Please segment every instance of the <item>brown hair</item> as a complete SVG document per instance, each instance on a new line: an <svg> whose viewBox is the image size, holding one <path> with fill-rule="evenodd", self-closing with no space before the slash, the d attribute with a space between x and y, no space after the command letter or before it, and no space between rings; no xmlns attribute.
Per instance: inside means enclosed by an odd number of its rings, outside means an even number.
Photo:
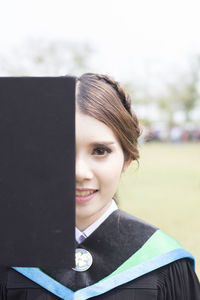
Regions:
<svg viewBox="0 0 200 300"><path fill-rule="evenodd" d="M121 144L124 154L125 160L132 159L137 161L139 157L138 146L138 138L140 135L140 129L137 117L131 107L131 99L119 83L113 80L111 77L104 75L90 73L86 73L77 79L76 101L81 112L86 114L102 122L112 129Z"/></svg>

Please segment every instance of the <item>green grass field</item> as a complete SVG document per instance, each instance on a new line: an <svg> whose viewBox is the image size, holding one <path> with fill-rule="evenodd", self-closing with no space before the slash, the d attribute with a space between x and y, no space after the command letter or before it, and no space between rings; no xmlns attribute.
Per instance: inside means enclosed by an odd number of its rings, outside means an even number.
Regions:
<svg viewBox="0 0 200 300"><path fill-rule="evenodd" d="M178 240L183 246L195 256L196 260L196 271L200 279L200 144L160 144L155 143L151 144L145 144L140 146L140 163L138 168L136 164L132 164L122 177L118 194L119 204L121 208L157 226Z"/></svg>

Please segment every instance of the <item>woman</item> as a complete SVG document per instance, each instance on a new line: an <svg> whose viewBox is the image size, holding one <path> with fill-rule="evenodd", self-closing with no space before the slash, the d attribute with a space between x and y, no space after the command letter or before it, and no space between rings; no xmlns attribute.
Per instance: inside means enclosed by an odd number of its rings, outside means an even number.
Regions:
<svg viewBox="0 0 200 300"><path fill-rule="evenodd" d="M76 267L71 270L62 269L56 270L33 270L32 277L27 274L22 275L13 270L13 281L7 283L7 288L2 284L0 300L23 299L71 299L82 300L92 298L103 299L127 299L144 300L148 299L171 300L195 300L200 299L200 287L193 268L191 255L179 246L177 242L156 228L118 209L113 197L119 184L121 174L130 164L132 160L138 160L139 156L137 145L140 130L137 117L131 109L131 100L120 85L108 76L93 74L83 74L77 81L76 106L76 239L77 243L76 258ZM15 281L19 283L16 289Z"/></svg>

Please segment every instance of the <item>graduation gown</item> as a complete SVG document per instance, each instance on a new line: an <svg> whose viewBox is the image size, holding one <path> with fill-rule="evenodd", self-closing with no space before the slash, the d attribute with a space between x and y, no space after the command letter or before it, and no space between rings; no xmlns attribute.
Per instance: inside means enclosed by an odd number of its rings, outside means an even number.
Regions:
<svg viewBox="0 0 200 300"><path fill-rule="evenodd" d="M183 249L174 240L163 233L158 229L128 214L121 210L116 210L86 239L76 247L89 251L93 258L93 262L91 266L88 270L81 272L73 270L48 268L41 270L34 268L1 268L0 300L28 300L43 299L47 300L60 299L69 299L82 300L86 299L115 300L125 299L129 300L195 300L200 299L200 286L192 264L191 256Z"/></svg>

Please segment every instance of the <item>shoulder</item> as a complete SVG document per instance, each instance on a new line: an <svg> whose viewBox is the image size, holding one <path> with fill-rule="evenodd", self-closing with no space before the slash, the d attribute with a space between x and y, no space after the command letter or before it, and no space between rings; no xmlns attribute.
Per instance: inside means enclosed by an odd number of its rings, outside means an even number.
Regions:
<svg viewBox="0 0 200 300"><path fill-rule="evenodd" d="M153 267L151 272L149 272L145 275L129 283L130 286L150 286L153 288L157 289L160 294L165 295L163 294L169 295L165 299L180 299L197 300L200 295L200 287L199 282L194 270L192 256L184 249L180 245L177 241L156 227L123 211L119 210L120 217L122 222L122 227L128 225L129 231L132 232L128 237L133 238L133 232L138 230L138 234L146 237L146 241L140 249L139 248L134 257L138 259L138 255L150 261ZM171 298L171 293L174 293L175 297ZM161 263L160 267L154 267L160 264L161 259ZM187 295L185 299L185 295Z"/></svg>
<svg viewBox="0 0 200 300"><path fill-rule="evenodd" d="M139 240L139 244L146 247L150 250L157 253L157 255L170 251L177 249L181 249L184 250L178 242L178 241L161 230L155 226L148 223L136 217L131 215L124 211L118 209L118 221L119 225L118 225L120 233L123 233L124 238L128 239L134 243ZM188 251L189 257L193 258Z"/></svg>
<svg viewBox="0 0 200 300"><path fill-rule="evenodd" d="M159 277L163 280L159 280L159 290L160 294L174 295L173 299L182 300L182 299L195 300L199 299L200 295L200 285L191 260L188 258L184 258L173 262L166 266L162 268L158 269L160 275Z"/></svg>
<svg viewBox="0 0 200 300"><path fill-rule="evenodd" d="M122 286L131 290L139 289L143 294L145 290L146 295L147 294L153 291L155 292L157 299L170 300L181 300L185 299L190 300L195 300L199 299L200 293L200 287L198 279L194 271L192 264L190 260L185 258L173 262L146 274Z"/></svg>

